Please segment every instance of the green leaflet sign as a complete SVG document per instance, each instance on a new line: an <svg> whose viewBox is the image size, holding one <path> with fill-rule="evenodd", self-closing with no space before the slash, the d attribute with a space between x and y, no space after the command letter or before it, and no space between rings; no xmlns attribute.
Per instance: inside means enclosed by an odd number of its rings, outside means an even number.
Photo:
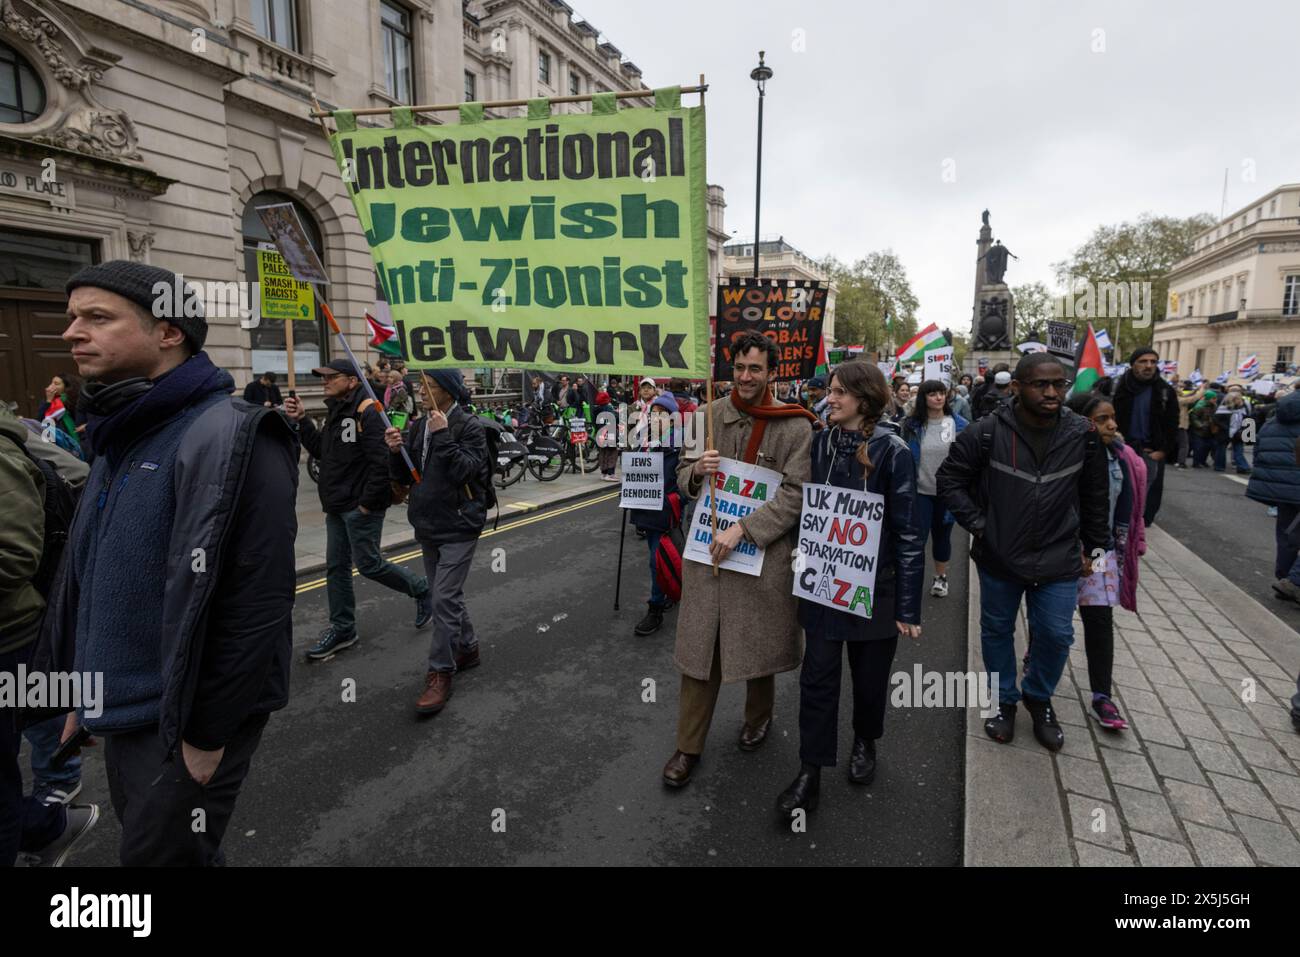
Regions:
<svg viewBox="0 0 1300 957"><path fill-rule="evenodd" d="M409 111L396 111L394 129L357 129L350 113L335 113L340 130L331 140L372 252L403 352L412 367L536 367L705 377L709 361L704 113L701 108L682 109L676 89L657 93L659 108L612 110L612 97L597 103L594 113L549 116L545 101L531 103L529 118L480 121L481 105L465 104L460 125L412 125Z"/></svg>

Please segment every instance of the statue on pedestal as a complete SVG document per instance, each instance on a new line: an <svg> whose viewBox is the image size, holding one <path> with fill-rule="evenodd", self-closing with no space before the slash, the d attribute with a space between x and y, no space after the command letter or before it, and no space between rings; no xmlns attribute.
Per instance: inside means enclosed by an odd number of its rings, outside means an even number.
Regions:
<svg viewBox="0 0 1300 957"><path fill-rule="evenodd" d="M1003 284L1009 256L1018 260L998 239L984 256L986 280L987 285Z"/></svg>

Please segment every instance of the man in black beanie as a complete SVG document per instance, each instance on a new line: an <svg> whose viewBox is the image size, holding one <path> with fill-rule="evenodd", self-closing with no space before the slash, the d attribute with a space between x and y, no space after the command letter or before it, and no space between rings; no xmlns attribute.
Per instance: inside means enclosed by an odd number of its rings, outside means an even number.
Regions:
<svg viewBox="0 0 1300 957"><path fill-rule="evenodd" d="M104 756L112 802L122 830L120 856L123 865L206 865L222 863L221 841L270 712L287 705L295 578L294 551L298 447L292 429L280 413L233 398L234 380L201 351L208 331L199 294L170 271L139 263L114 261L81 269L68 283L68 326L63 334L86 384L81 397L96 458L66 543L63 569L51 588L45 626L31 665L32 671L102 674L103 697L96 707L77 710L65 729L65 740L79 724L105 739Z"/></svg>
<svg viewBox="0 0 1300 957"><path fill-rule="evenodd" d="M1113 399L1118 427L1127 445L1140 452L1147 466L1147 494L1144 521L1147 526L1153 525L1161 502L1165 465L1176 453L1179 416L1177 395L1173 387L1158 375L1158 355L1155 349L1144 345L1134 350L1129 360L1129 368L1115 386Z"/></svg>

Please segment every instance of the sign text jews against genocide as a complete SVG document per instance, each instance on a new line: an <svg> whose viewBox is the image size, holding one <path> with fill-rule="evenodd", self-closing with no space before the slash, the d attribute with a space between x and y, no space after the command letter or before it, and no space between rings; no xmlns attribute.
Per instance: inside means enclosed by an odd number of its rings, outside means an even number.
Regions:
<svg viewBox="0 0 1300 957"><path fill-rule="evenodd" d="M335 113L340 129L332 141L368 241L404 354L413 368L465 367L581 369L612 373L705 377L709 367L704 117L702 108L682 108L676 90L661 90L655 98L664 108L608 110L609 100L596 113L475 121L475 104L466 104L460 125L410 125L410 113L394 112L394 129L358 129L348 113Z"/></svg>
<svg viewBox="0 0 1300 957"><path fill-rule="evenodd" d="M782 480L781 472L722 457L713 490L706 484L693 514L683 558L705 564L712 564L709 548L712 542L712 524L710 496L717 492L717 527L720 532L763 506L777 494ZM761 573L765 550L742 539L738 546L719 564L720 568L757 576Z"/></svg>
<svg viewBox="0 0 1300 957"><path fill-rule="evenodd" d="M757 330L774 340L780 352L780 358L772 380L777 381L803 380L813 377L816 369L828 290L824 284L790 280L740 277L721 282L718 287L717 310L719 332L713 375L716 380L730 381L734 378L731 344L736 337L749 330Z"/></svg>
<svg viewBox="0 0 1300 957"><path fill-rule="evenodd" d="M664 504L664 453L660 451L630 451L621 453L622 482L619 508L660 510Z"/></svg>
<svg viewBox="0 0 1300 957"><path fill-rule="evenodd" d="M793 593L798 597L864 618L872 618L877 563L884 509L884 498L881 494L805 482L799 529L799 543L795 569Z"/></svg>

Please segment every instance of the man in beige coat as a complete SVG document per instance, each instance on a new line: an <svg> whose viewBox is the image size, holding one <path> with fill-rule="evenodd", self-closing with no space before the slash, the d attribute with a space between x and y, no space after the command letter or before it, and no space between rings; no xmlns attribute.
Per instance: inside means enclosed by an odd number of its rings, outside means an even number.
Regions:
<svg viewBox="0 0 1300 957"><path fill-rule="evenodd" d="M792 555L802 499L802 485L810 475L811 414L797 405L776 404L768 385L780 356L774 342L756 332L735 340L734 393L712 403L714 436L711 449L702 450L708 408L698 409L686 436L697 443L684 449L677 472L678 488L697 499L723 457L752 463L783 473L782 484L772 500L714 537L712 553L719 562L744 539L766 550L759 577L723 569L715 577L711 566L692 561L683 562L683 591L676 636L675 663L682 673L676 751L663 770L665 784L679 788L688 783L702 751L722 682L747 681L745 720L738 743L742 750L754 751L765 741L772 719L775 674L799 667L804 649L793 589Z"/></svg>

